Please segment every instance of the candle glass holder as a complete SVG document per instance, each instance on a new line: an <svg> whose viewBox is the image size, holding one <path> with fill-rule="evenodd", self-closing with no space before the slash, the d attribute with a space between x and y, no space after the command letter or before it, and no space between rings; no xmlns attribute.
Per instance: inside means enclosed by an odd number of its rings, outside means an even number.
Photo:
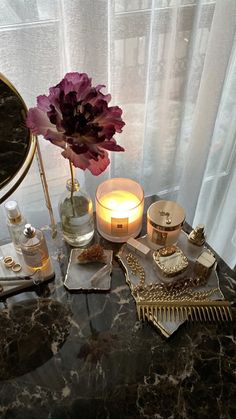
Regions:
<svg viewBox="0 0 236 419"><path fill-rule="evenodd" d="M106 181L99 185L96 192L96 213L97 229L100 234L106 239L113 242L126 242L131 237L137 237L141 230L144 204L144 193L142 187L136 182L130 179L124 178L114 178Z"/></svg>

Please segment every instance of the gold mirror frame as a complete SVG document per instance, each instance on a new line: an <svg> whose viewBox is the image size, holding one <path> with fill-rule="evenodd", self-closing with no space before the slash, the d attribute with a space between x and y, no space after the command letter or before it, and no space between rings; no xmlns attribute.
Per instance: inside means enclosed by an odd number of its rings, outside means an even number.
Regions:
<svg viewBox="0 0 236 419"><path fill-rule="evenodd" d="M36 138L25 125L25 121L27 112L27 108L23 99L17 90L5 76L0 73L0 204L3 202L15 191L22 181L30 168L36 148Z"/></svg>

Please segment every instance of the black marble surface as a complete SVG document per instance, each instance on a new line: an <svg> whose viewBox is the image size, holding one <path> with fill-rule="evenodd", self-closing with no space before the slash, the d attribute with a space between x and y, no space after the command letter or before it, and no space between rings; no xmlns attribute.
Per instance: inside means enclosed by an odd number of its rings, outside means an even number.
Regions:
<svg viewBox="0 0 236 419"><path fill-rule="evenodd" d="M236 368L235 323L186 323L180 327L176 333L167 340L149 324L137 321L135 306L123 273L117 261L113 261L112 287L110 292L100 293L70 293L64 288L63 284L70 248L63 241L59 230L56 239L51 238L50 231L46 229L45 233L56 273L55 279L46 284L8 298L0 303L1 308L0 315L0 418L13 419L24 419L137 418L236 418ZM235 300L235 277L226 265L219 259L218 268L221 288L227 299ZM96 236L106 248L112 248L116 252L120 245L114 245ZM155 197L145 203L150 203Z"/></svg>

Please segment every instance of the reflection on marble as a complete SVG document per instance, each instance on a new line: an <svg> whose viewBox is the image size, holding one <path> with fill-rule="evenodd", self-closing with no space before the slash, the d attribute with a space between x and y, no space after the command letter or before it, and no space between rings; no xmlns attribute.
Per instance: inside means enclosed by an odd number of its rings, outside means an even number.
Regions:
<svg viewBox="0 0 236 419"><path fill-rule="evenodd" d="M40 364L25 370L25 374L1 382L0 393L0 417L6 419L36 419L127 418L131 419L142 418L189 418L232 418L236 416L236 392L235 373L236 367L235 332L235 322L214 324L184 324L166 341L150 324L137 321L135 305L118 262L114 259L113 264L111 291L104 293L70 293L62 286L70 248L63 242L60 233L54 241L50 236L50 231L45 231L56 274L55 280L32 290L7 299L1 306L10 314L13 304L36 298L39 303L44 297L63 304L66 311L71 312L69 333L61 347L57 347L53 357L49 357ZM235 300L235 279L224 263L220 261L219 277L222 290L228 299ZM42 327L36 340L38 346L41 336L46 348L58 337L58 330L53 337L49 333L47 342L47 331L53 323L46 317L42 317L41 322ZM35 340L35 335L27 323L27 319L32 318L30 313L22 322L23 326L19 330L19 339L24 331L24 327L28 328L29 342ZM100 242L116 252L120 248L101 239ZM45 311L40 303L38 311L31 310L35 318ZM55 318L59 327L61 311L55 310ZM18 360L12 358L12 370L18 367Z"/></svg>
<svg viewBox="0 0 236 419"><path fill-rule="evenodd" d="M25 125L25 111L20 98L11 89L7 84L0 80L0 188L1 188L12 179L21 167L26 158L29 148L30 134Z"/></svg>
<svg viewBox="0 0 236 419"><path fill-rule="evenodd" d="M69 311L61 303L47 299L38 300L34 299L20 302L13 305L8 309L0 310L0 381L4 380L14 378L33 370L46 362L50 358L57 353L64 342L69 333L70 325Z"/></svg>

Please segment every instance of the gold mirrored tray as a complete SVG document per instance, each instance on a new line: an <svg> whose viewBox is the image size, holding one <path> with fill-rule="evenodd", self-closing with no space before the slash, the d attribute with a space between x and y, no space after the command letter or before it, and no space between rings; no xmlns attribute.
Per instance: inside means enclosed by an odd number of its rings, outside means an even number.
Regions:
<svg viewBox="0 0 236 419"><path fill-rule="evenodd" d="M138 317L142 319L146 318L154 324L161 332L164 336L169 337L178 329L180 325L184 323L185 319L184 315L178 316L174 313L173 317L170 312L165 311L164 316L160 311L156 310L156 306L166 300L171 298L165 290L166 285L179 282L183 282L184 278L191 278L194 274L194 265L196 260L205 248L204 246L199 247L189 242L187 234L181 231L177 245L188 259L188 265L185 270L172 277L168 277L158 269L153 259L153 249L145 258L137 254L130 251L126 244L124 244L118 254L118 258L125 270L126 280L131 290L131 292L136 302ZM189 292L186 298L191 302L196 298L203 298L207 296L210 300L223 300L224 298L219 286L219 281L215 266L212 270L205 285L196 287L190 292L198 293L193 295ZM148 245L146 236L136 239L146 245ZM178 300L180 297L177 291L175 299ZM145 304L148 300L149 304Z"/></svg>

